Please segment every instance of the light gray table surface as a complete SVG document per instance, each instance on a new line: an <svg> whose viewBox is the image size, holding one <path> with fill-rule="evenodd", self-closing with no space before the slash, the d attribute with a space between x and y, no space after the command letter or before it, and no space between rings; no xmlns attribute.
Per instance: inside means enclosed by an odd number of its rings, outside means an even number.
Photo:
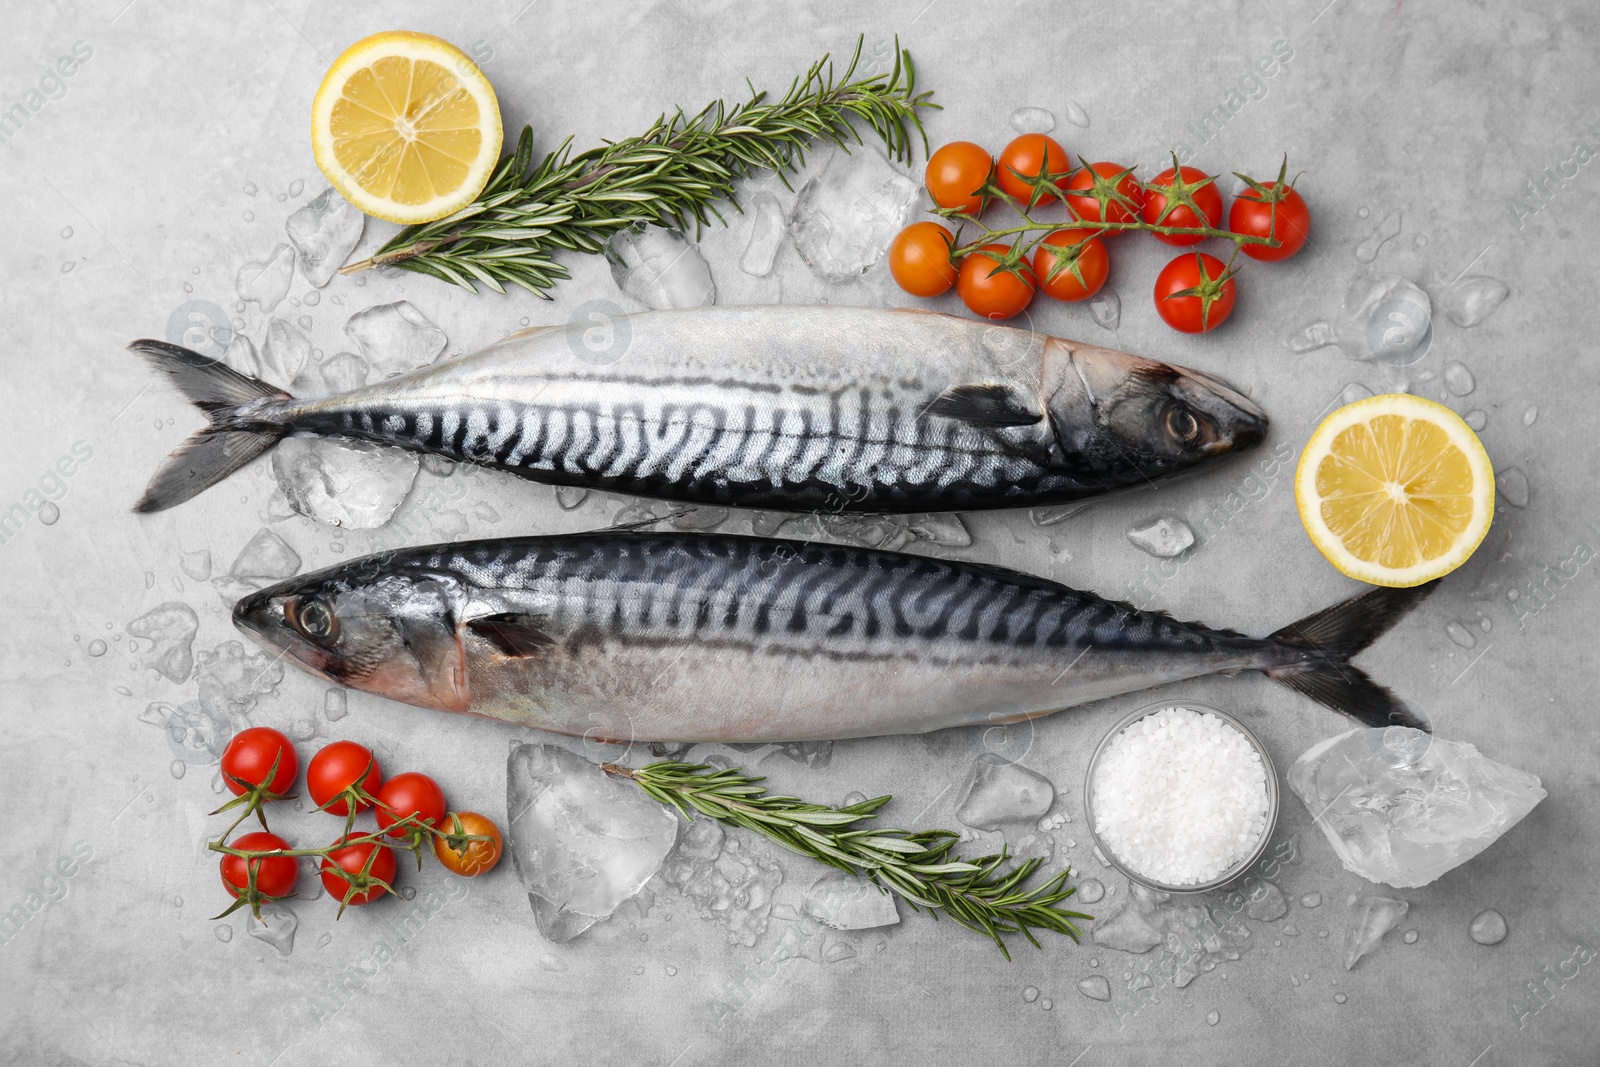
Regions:
<svg viewBox="0 0 1600 1067"><path fill-rule="evenodd" d="M1600 948L1600 806L1594 733L1597 372L1594 289L1600 28L1585 5L1353 0L1204 4L880 4L513 3L350 7L104 0L10 6L0 51L0 113L15 117L0 148L4 409L0 509L25 509L0 542L7 601L0 627L0 790L7 812L0 890L0 1059L46 1064L572 1063L1010 1062L1014 1063L1592 1064L1600 1047L1593 948ZM1500 507L1489 547L1361 661L1430 716L1439 733L1541 777L1550 797L1486 853L1424 889L1391 892L1412 905L1407 920L1352 972L1341 961L1350 895L1384 891L1343 870L1298 800L1286 793L1275 844L1296 857L1272 872L1292 906L1277 923L1253 923L1253 949L1186 986L1129 990L1152 960L1052 937L1006 962L981 938L906 910L898 927L830 937L776 914L748 947L669 886L563 947L543 941L510 865L468 884L430 868L402 875L417 895L335 916L306 878L292 954L245 935L245 917L210 921L226 902L206 843L216 767L183 762L141 711L197 693L141 668L123 627L160 603L182 600L199 614L198 651L234 640L227 589L185 575L183 554L209 550L218 575L262 526L279 533L311 568L466 524L478 535L605 526L627 501L600 494L565 512L550 489L498 475L421 476L398 526L349 533L273 512L267 462L174 511L141 517L128 510L152 470L201 419L123 348L131 338L177 333L198 308L261 342L266 316L235 308L235 272L283 242L286 216L324 188L307 140L309 102L328 63L354 39L395 26L435 32L473 51L496 86L508 131L532 123L540 150L630 135L667 108L784 85L823 51L848 52L859 32L876 58L897 33L944 110L928 117L930 138L1004 144L1014 108L1049 108L1069 151L1156 168L1180 142L1210 171L1272 173L1286 151L1315 217L1312 246L1284 266L1246 264L1234 318L1211 336L1179 336L1160 323L1147 293L1167 250L1142 237L1115 248L1121 326L1107 334L1079 307L1036 302L1029 326L1194 365L1248 387L1274 420L1262 454L1292 458L1346 385L1414 392L1487 415L1483 439L1498 469L1520 468L1531 487L1526 507ZM966 515L974 543L949 555L1006 565L1211 623L1264 633L1357 589L1320 559L1296 518L1289 463L1261 475L1258 457L1166 488L1104 503L1045 528L1022 512ZM1014 729L838 742L822 767L770 749L699 748L769 775L774 787L837 804L849 791L892 792L898 822L956 827L955 801L976 755L995 748L1055 782L1058 857L1110 886L1101 915L1127 899L1127 883L1095 861L1081 815L1088 751L1117 717L1151 699L1137 694ZM293 670L250 714L256 722L374 743L389 765L434 773L457 806L504 816L506 746L528 732L351 695L346 719L323 715L324 684ZM572 257L553 300L477 295L403 272L334 280L314 305L302 276L274 313L300 323L327 354L350 347L343 322L359 309L404 298L448 333L450 355L472 351L525 323L561 323L586 299L625 301L599 257ZM1435 298L1434 341L1423 360L1399 370L1285 345L1295 328L1336 314L1346 285L1361 275L1410 278ZM749 220L736 216L700 241L723 301L914 305L877 269L850 286L823 285L785 245L771 279L739 271ZM1240 712L1283 768L1347 722L1254 675L1169 688ZM1161 566L1124 538L1130 524L1160 512L1185 517L1201 540L1180 567ZM1463 330L1441 314L1450 285L1467 273L1502 279L1512 295L1484 324ZM784 916L822 869L746 839L742 855L781 868ZM1511 936L1494 948L1472 943L1467 924L1487 906L1505 913ZM280 825L304 841L330 829L326 816L288 811ZM1471 369L1473 393L1449 395L1442 370L1454 360ZM817 957L776 961L788 930ZM1079 995L1080 980L1108 976L1109 1003ZM394 228L370 220L360 249L370 253ZM1288 57L1268 79L1251 72L1275 51ZM1446 633L1453 620L1476 634L1466 649ZM76 51L71 77L45 77Z"/></svg>

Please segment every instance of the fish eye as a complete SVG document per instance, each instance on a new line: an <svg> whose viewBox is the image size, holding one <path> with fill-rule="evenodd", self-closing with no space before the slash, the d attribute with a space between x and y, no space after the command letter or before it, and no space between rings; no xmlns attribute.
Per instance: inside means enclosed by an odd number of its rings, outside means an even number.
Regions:
<svg viewBox="0 0 1600 1067"><path fill-rule="evenodd" d="M1176 405L1168 409L1165 419L1166 430L1173 439L1181 444L1187 445L1195 443L1200 435L1200 425L1193 413L1181 405Z"/></svg>
<svg viewBox="0 0 1600 1067"><path fill-rule="evenodd" d="M313 596L286 600L284 610L286 621L304 637L317 642L329 642L337 636L339 628L338 619L324 599Z"/></svg>

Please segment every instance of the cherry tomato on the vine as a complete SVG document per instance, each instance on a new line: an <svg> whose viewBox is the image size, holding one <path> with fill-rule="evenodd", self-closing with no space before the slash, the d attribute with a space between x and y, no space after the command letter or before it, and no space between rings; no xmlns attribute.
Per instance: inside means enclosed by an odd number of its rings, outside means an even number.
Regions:
<svg viewBox="0 0 1600 1067"><path fill-rule="evenodd" d="M1233 274L1220 260L1206 254L1191 251L1172 259L1159 274L1154 289L1154 300L1160 316L1173 328L1185 333L1203 333L1214 329L1225 321L1233 308L1236 294Z"/></svg>
<svg viewBox="0 0 1600 1067"><path fill-rule="evenodd" d="M1214 177L1195 167L1183 166L1176 169L1168 168L1146 185L1142 217L1147 224L1175 227L1220 227L1223 211L1223 199ZM1157 240L1173 246L1190 246L1205 239L1198 235L1153 233ZM1184 201L1185 196L1199 209L1200 216Z"/></svg>
<svg viewBox="0 0 1600 1067"><path fill-rule="evenodd" d="M1105 283L1109 270L1109 258L1104 241L1085 230L1058 230L1050 234L1036 249L1032 266L1042 292L1058 300L1079 301L1094 295ZM1066 261L1052 278L1051 273L1062 259Z"/></svg>
<svg viewBox="0 0 1600 1067"><path fill-rule="evenodd" d="M350 814L348 799L339 795L359 782L362 792L375 795L382 785L381 769L375 756L367 747L351 741L342 740L329 743L313 756L307 767L307 787L314 804L334 815L345 816ZM364 800L357 800L355 811L365 810L370 804Z"/></svg>
<svg viewBox="0 0 1600 1067"><path fill-rule="evenodd" d="M1059 142L1042 133L1026 133L1012 140L1002 151L998 159L995 174L996 183L1008 195L1026 205L1031 201L1035 187L1026 180L1046 176L1058 189L1065 189L1070 166L1066 151ZM1040 197L1040 203L1056 202L1056 196L1048 195Z"/></svg>
<svg viewBox="0 0 1600 1067"><path fill-rule="evenodd" d="M925 185L935 203L944 208L959 208L967 214L976 215L983 209L986 200L978 193L988 180L995 162L986 149L972 142L958 141L944 145L933 153L929 160L925 174Z"/></svg>
<svg viewBox="0 0 1600 1067"><path fill-rule="evenodd" d="M891 275L903 290L916 296L931 297L943 294L955 284L959 272L948 256L954 236L947 227L931 221L919 221L908 226L897 235L890 247L888 257Z"/></svg>
<svg viewBox="0 0 1600 1067"><path fill-rule="evenodd" d="M434 836L433 843L435 855L446 868L459 875L471 877L486 873L498 863L503 851L503 839L500 830L492 820L475 812L453 813L439 824L447 836ZM487 837L489 840L464 840L466 835ZM459 852L452 845L451 836L463 850Z"/></svg>
<svg viewBox="0 0 1600 1067"><path fill-rule="evenodd" d="M280 795L286 794L293 783L298 772L298 757L290 739L280 731L267 727L250 727L239 732L230 740L221 758L221 769L225 786L233 795L243 795L252 787L265 787L266 791Z"/></svg>
<svg viewBox="0 0 1600 1067"><path fill-rule="evenodd" d="M1081 220L1114 223L1130 222L1137 218L1142 208L1142 190L1131 169L1112 162L1097 162L1079 169L1065 186L1070 191L1066 202Z"/></svg>
<svg viewBox="0 0 1600 1067"><path fill-rule="evenodd" d="M1240 247L1244 254L1259 261L1277 262L1295 255L1304 245L1309 235L1311 222L1309 208L1297 190L1282 181L1259 184L1260 188L1253 186L1240 193L1233 203L1229 218L1229 229L1234 233L1257 237L1273 237L1282 243L1276 248L1263 245L1245 244Z"/></svg>
<svg viewBox="0 0 1600 1067"><path fill-rule="evenodd" d="M393 886L396 869L396 860L392 850L374 842L364 842L334 848L321 863L320 876L325 889L334 898L348 905L364 905L387 892L379 881ZM340 845L349 838L340 838L334 845ZM339 874L339 870L347 872L349 879ZM353 886L357 891L346 898Z"/></svg>
<svg viewBox="0 0 1600 1067"><path fill-rule="evenodd" d="M295 857L281 856L246 858L224 854L219 868L224 887L236 898L245 896L249 885L250 868L255 870L257 892L264 897L284 897L293 891L298 876L298 861ZM245 851L288 850L291 846L282 838L272 833L259 831L243 835L231 842L230 847Z"/></svg>
<svg viewBox="0 0 1600 1067"><path fill-rule="evenodd" d="M980 316L996 320L1009 318L1027 308L1037 286L1033 271L1025 258L1013 269L1001 268L999 259L1012 250L1003 244L987 244L966 256L961 265L957 285L958 294L969 309Z"/></svg>
<svg viewBox="0 0 1600 1067"><path fill-rule="evenodd" d="M378 803L374 806L376 820L380 829L387 829L399 821L416 814L427 824L442 827L448 809L442 790L435 780L427 775L415 772L404 772L388 779L376 793ZM408 837L417 832L415 828L389 829L389 836L400 838Z"/></svg>

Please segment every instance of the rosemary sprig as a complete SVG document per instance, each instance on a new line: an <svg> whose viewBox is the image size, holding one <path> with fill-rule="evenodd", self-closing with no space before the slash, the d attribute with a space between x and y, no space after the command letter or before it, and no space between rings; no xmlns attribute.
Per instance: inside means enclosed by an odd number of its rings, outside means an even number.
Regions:
<svg viewBox="0 0 1600 1067"><path fill-rule="evenodd" d="M733 182L764 169L782 174L803 165L806 150L820 140L838 145L864 144L856 122L871 128L897 162L911 158L913 129L928 149L918 110L936 107L929 92L917 93L911 54L897 46L892 72L854 80L864 41L860 38L844 75L836 79L831 59L825 55L775 103L751 85L751 98L741 105L715 101L691 117L681 110L660 117L646 133L570 156L571 138L535 165L530 127L524 129L514 153L502 162L478 199L446 219L404 229L371 258L343 267L345 275L380 266L394 266L438 277L476 292L475 282L501 292L509 282L541 295L569 273L555 258L557 251L598 252L611 233L641 222L682 229L723 220L718 201L736 202Z"/></svg>
<svg viewBox="0 0 1600 1067"><path fill-rule="evenodd" d="M695 812L756 832L793 851L871 881L905 899L916 910L927 909L936 920L942 912L964 926L990 937L1009 961L1010 954L1002 935L1021 933L1036 948L1041 947L1031 930L1050 930L1079 940L1080 932L1071 920L1093 917L1056 906L1076 891L1065 884L1071 870L1064 869L1032 889L1025 885L1043 862L1033 858L1008 869L1006 852L969 861L951 854L959 835L943 829L916 832L861 825L892 799L885 795L838 809L806 802L795 797L768 794L760 781L733 768L712 771L706 766L664 760L635 770L606 762L600 766L610 774L632 780L649 795L692 818Z"/></svg>

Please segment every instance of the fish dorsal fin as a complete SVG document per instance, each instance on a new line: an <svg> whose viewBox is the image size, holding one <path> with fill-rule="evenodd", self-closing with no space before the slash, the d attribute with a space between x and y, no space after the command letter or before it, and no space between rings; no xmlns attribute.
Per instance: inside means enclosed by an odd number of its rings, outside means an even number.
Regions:
<svg viewBox="0 0 1600 1067"><path fill-rule="evenodd" d="M953 386L940 395L927 410L932 413L986 427L1004 427L1037 424L1044 416L1031 409L1020 392L1014 388L999 384Z"/></svg>
<svg viewBox="0 0 1600 1067"><path fill-rule="evenodd" d="M556 644L556 640L543 627L543 621L539 616L523 613L508 612L477 617L469 620L465 624L469 630L492 643L508 656L526 657L539 655Z"/></svg>

